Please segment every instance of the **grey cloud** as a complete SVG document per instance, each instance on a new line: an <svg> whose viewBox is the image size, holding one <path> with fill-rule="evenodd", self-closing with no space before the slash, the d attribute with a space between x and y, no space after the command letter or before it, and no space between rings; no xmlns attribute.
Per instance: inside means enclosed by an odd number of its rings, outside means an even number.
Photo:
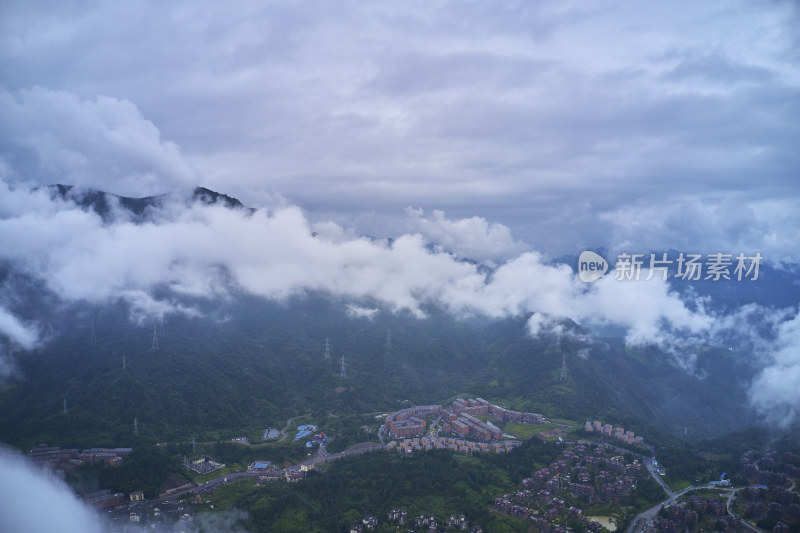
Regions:
<svg viewBox="0 0 800 533"><path fill-rule="evenodd" d="M797 262L796 254L790 251L800 245L799 215L784 206L770 202L748 201L736 196L730 196L718 202L708 203L697 201L687 201L657 206L629 206L602 213L599 218L607 224L609 248L613 252L641 253L645 250L679 249L685 252L713 253L718 252L732 253L745 252L749 254L760 252L766 261L775 265Z"/></svg>
<svg viewBox="0 0 800 533"><path fill-rule="evenodd" d="M542 72L554 66L553 61L542 61L511 53L503 55L486 52L461 52L438 56L429 53L419 52L410 53L406 52L387 59L381 66L375 77L367 86L371 91L406 97L419 96L430 98L435 96L437 92L458 90L468 95L476 90L527 90L531 84L535 84Z"/></svg>
<svg viewBox="0 0 800 533"><path fill-rule="evenodd" d="M773 72L763 67L742 64L732 61L728 58L718 53L711 53L702 55L690 54L681 58L679 63L664 77L673 80L697 80L724 83L749 82L763 84L772 82Z"/></svg>
<svg viewBox="0 0 800 533"><path fill-rule="evenodd" d="M798 116L797 70L786 54L790 47L789 4L687 4L680 9L592 6L579 2L558 5L421 3L403 7L388 3L291 5L238 4L236 9L200 3L118 5L112 2L43 11L29 3L4 3L7 25L0 57L9 73L6 90L17 98L38 83L54 94L70 95L97 116L97 93L114 100L116 111L128 104L136 107L127 116L150 148L147 170L123 159L98 166L110 191L124 192L124 175L153 177L167 174L179 182L187 176L220 190L277 192L308 209L352 217L354 211L401 212L408 205L501 221L527 240L559 256L586 228L563 214L577 203L588 208L579 218L597 226L599 214L632 204L653 207L691 195L708 205L733 192L782 201L795 196L794 177ZM77 177L87 178L86 144L52 137L63 128L40 121L35 131L49 134L52 147L42 154L41 143L13 143L4 153L6 168L19 179L42 179L45 163L64 164ZM180 145L186 167L181 170L158 133ZM719 84L720 76L750 80L744 84ZM142 136L144 121L152 121L158 131ZM685 71L681 83L668 77L676 69ZM547 237L531 228L550 227ZM106 141L100 153L114 149Z"/></svg>
<svg viewBox="0 0 800 533"><path fill-rule="evenodd" d="M195 178L194 173L181 156L176 144L161 140L159 131L152 122L146 120L131 102L102 97L89 101L81 101L71 94L38 87L15 94L0 90L0 113L4 141L0 141L0 152L19 179L40 183L66 182L70 184L103 189L110 185L121 194L143 195L161 192L166 188L191 186Z"/></svg>
<svg viewBox="0 0 800 533"><path fill-rule="evenodd" d="M787 184L795 160L786 141L798 133L792 115L792 69L781 55L786 39L762 37L758 49L743 41L747 29L780 21L787 5L778 4L750 13L744 4L685 7L670 11L651 6L648 10L588 6L579 2L556 8L526 5L466 5L443 3L420 3L410 8L378 3L364 9L341 3L329 6L263 6L245 3L233 10L207 5L158 6L163 16L151 17L152 4L71 9L54 16L16 3L7 13L43 30L24 33L14 25L7 34L6 63L17 74L9 81L20 90L45 80L86 100L99 93L134 102L171 139L175 139L218 190L231 182L275 189L306 206L326 204L346 209L372 198L383 207L417 205L430 209L468 203L494 219L545 194L565 203L581 189L594 198L614 185L628 188L615 201L676 195L674 189L692 185L698 195L712 196L717 188L750 189L745 180L756 172L772 174L758 184L762 195L774 195L772 184ZM701 57L711 43L722 63L768 68L772 74L755 80L749 92L730 96L709 93L702 79L690 86L697 94L677 94L664 84L665 50L679 49L688 58ZM29 59L42 57L55 39L58 62L70 67L59 77ZM618 72L637 72L630 77L613 77ZM746 45L752 58L739 59Z"/></svg>

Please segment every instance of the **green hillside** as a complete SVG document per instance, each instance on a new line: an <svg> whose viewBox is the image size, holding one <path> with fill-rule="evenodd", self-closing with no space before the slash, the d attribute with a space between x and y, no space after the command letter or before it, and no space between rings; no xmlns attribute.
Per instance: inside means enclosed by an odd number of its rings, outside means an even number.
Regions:
<svg viewBox="0 0 800 533"><path fill-rule="evenodd" d="M628 350L618 340L580 341L575 337L534 339L526 334L524 320L458 320L432 309L426 320L380 312L373 320L348 317L344 303L313 295L283 304L245 297L218 308L203 308L204 318L170 316L162 322L131 323L124 307L70 310L59 324L61 328L44 348L17 357L18 374L0 389L0 440L24 447L39 442L64 445L116 444L132 441L134 417L138 419L140 440L151 441L190 439L210 440L255 432L268 426L282 426L288 417L306 413L361 413L390 410L411 404L440 403L459 395L475 395L515 408L576 420L600 418L647 435L648 431L686 433L691 437L709 437L740 427L745 397L735 378L748 370L731 352L704 351L699 364L707 375L702 380L678 368L656 349ZM330 339L331 358L324 359L325 337ZM342 354L345 359L345 379L340 376ZM566 364L566 379L561 379L562 358ZM387 349L387 329L391 329L391 346ZM159 348L152 348L155 328Z"/></svg>

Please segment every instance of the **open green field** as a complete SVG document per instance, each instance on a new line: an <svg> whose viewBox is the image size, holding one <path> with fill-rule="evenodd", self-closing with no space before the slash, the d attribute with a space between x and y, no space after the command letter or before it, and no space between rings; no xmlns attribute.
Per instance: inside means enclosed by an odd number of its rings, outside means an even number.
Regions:
<svg viewBox="0 0 800 533"><path fill-rule="evenodd" d="M527 439L534 435L542 433L560 427L553 424L528 424L511 422L507 422L504 428L504 432L514 436L519 439Z"/></svg>

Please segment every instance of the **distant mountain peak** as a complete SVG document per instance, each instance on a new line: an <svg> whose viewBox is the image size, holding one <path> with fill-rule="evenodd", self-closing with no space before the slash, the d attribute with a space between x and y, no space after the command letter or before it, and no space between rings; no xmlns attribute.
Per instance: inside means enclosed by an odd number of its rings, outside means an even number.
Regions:
<svg viewBox="0 0 800 533"><path fill-rule="evenodd" d="M193 192L192 199L198 201L211 205L220 203L229 208L242 209L247 209L240 200L204 187L196 187Z"/></svg>
<svg viewBox="0 0 800 533"><path fill-rule="evenodd" d="M115 204L123 208L130 216L132 221L138 223L144 222L148 217L148 208L157 209L162 207L167 194L141 197L127 197L92 188L85 188L64 184L54 184L43 187L50 192L51 197L73 202L84 210L96 212L106 223L114 219L112 207ZM195 187L189 201L193 203L198 202L208 205L219 205L231 209L241 209L253 211L236 198L212 190L205 187Z"/></svg>

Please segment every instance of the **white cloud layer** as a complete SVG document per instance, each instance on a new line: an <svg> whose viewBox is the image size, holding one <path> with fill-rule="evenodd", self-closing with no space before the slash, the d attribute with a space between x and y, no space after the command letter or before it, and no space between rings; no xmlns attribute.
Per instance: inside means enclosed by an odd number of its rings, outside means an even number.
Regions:
<svg viewBox="0 0 800 533"><path fill-rule="evenodd" d="M183 532L246 533L241 524L247 517L247 513L236 509L199 515L191 524L176 521L159 525L151 528L128 522L125 516L123 524L112 524L75 496L67 485L51 471L42 469L31 463L17 452L9 450L0 443L0 470L3 474L0 478L0 531L7 532L54 533L103 533L124 527L124 531L131 533L172 533ZM47 512L42 511L44 504Z"/></svg>
<svg viewBox="0 0 800 533"><path fill-rule="evenodd" d="M280 301L310 291L320 291L349 301L349 314L370 319L375 313L375 304L424 317L428 305L443 308L457 316L482 315L497 318L533 314L528 326L532 333L556 332L557 320L565 317L590 327L613 326L624 330L629 344L655 344L673 354L676 362L693 371L693 343L719 343L732 332L752 332L741 341L758 354L777 346L781 347L759 379L776 385L768 397L754 393L753 405L767 412L767 405L779 405L791 386L800 346L792 325L797 318L795 310L774 311L763 319L776 335L766 338L747 322L766 310L754 305L726 315L707 311L704 299L676 294L659 276L647 281L619 281L610 276L586 285L566 265L551 265L537 252L524 251L492 267L462 260L464 249L454 235L465 240L471 230L477 235L475 250L503 251L518 245L506 228L478 219L450 220L440 213L428 220L412 212L412 224L424 224L428 237L410 232L390 241L358 237L330 222L314 225L300 208L289 205L252 212L168 197L149 221L137 225L122 215L105 222L99 215L58 199L43 208L42 192L5 188L11 204L18 206L0 219L0 259L31 276L65 301L83 301L101 304L123 299L131 305L133 318L140 321L174 312L197 314L195 310L180 303L181 295L204 299L226 298L240 291ZM37 342L37 332L0 307L0 332L28 349ZM487 236L498 234L501 247L485 246ZM325 234L313 230L325 226Z"/></svg>
<svg viewBox="0 0 800 533"><path fill-rule="evenodd" d="M794 421L800 420L800 314L796 314L793 318L779 324L777 339L769 356L769 363L757 376L751 386L749 392L751 402L758 411L769 421L785 426Z"/></svg>
<svg viewBox="0 0 800 533"><path fill-rule="evenodd" d="M0 445L0 468L4 474L0 478L0 500L2 508L0 515L0 530L9 532L16 531L25 531L41 533L102 533L106 530L98 516L75 497L66 485L50 472L43 471L30 464L17 453L11 452ZM46 501L47 511L42 511L42 503Z"/></svg>
<svg viewBox="0 0 800 533"><path fill-rule="evenodd" d="M0 306L0 334L9 338L23 349L30 350L36 345L39 335L35 328L25 324L6 309Z"/></svg>
<svg viewBox="0 0 800 533"><path fill-rule="evenodd" d="M460 258L482 262L490 262L506 260L517 255L529 247L512 237L510 229L506 226L497 222L489 223L486 219L477 216L455 220L448 219L442 210L434 210L429 217L424 216L423 210L407 208L406 213L409 218L408 225L411 230L419 233L438 246L439 250L448 251Z"/></svg>

